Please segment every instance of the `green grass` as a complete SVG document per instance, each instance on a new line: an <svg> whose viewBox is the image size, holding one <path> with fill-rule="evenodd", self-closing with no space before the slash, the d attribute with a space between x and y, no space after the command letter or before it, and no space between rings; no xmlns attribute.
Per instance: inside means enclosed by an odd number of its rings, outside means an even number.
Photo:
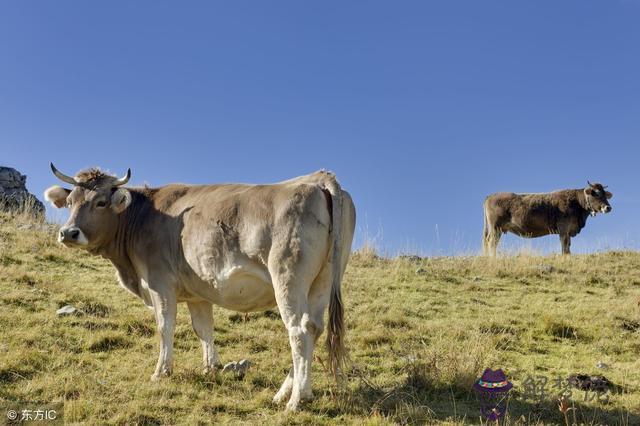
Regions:
<svg viewBox="0 0 640 426"><path fill-rule="evenodd" d="M216 341L223 363L248 357L254 364L243 380L224 375L206 376L201 373L201 347L190 326L185 306L180 306L176 338L173 376L156 384L149 381L158 355L153 313L117 284L113 267L104 260L55 244L55 227L0 216L0 401L33 401L63 403L66 423L163 424L233 423L264 424L373 424L418 423L479 424L479 409L470 387L485 367L503 368L514 383L508 424L564 424L553 382L574 373L604 374L622 389L604 401L584 401L584 392L573 390L569 420L587 424L640 424L640 253L613 252L584 256L510 257L493 260L477 257L434 258L417 260L377 258L370 253L355 254L346 272L343 288L351 363L344 384L337 389L318 361L313 364L315 400L297 414L287 414L270 402L290 367L290 352L284 328L276 311L245 316L215 307ZM539 401L524 392L527 377L548 377L547 394ZM56 317L55 309L70 303L83 311L79 316ZM600 360L611 366L606 372L595 368ZM324 347L315 352L325 360Z"/></svg>

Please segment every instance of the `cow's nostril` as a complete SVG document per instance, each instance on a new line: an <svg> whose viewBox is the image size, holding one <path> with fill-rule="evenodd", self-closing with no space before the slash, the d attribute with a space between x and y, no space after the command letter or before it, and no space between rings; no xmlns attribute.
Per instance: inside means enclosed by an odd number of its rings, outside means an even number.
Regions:
<svg viewBox="0 0 640 426"><path fill-rule="evenodd" d="M71 231L69 235L73 240L77 240L78 237L80 233L80 231L76 229L76 230Z"/></svg>

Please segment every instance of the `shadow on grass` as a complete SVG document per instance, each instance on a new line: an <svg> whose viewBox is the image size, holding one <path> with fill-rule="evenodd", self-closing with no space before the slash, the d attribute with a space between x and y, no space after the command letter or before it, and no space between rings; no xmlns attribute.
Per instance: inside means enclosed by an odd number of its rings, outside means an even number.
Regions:
<svg viewBox="0 0 640 426"><path fill-rule="evenodd" d="M360 377L360 382L356 388L340 396L339 410L365 416L379 415L401 424L422 424L448 420L472 424L481 423L479 405L473 392L470 387L453 386L445 388L426 384L416 384L406 380L398 386L388 389L380 388ZM592 405L586 405L583 400L584 392L574 390L574 396L570 403L570 409L567 413L569 424L601 425L631 425L640 424L640 415L608 406L606 402L597 402ZM565 419L558 407L558 400L551 397L537 402L527 400L515 391L510 398L507 417L500 424L515 425L546 424L565 424ZM616 398L616 394L609 394L609 398Z"/></svg>

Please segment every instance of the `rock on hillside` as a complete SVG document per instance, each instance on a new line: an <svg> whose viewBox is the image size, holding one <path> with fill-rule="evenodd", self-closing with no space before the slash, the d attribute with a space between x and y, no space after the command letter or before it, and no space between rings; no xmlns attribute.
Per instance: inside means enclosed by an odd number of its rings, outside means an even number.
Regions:
<svg viewBox="0 0 640 426"><path fill-rule="evenodd" d="M37 216L43 216L45 211L44 204L26 189L26 181L27 177L13 168L0 166L0 211L17 212L25 211Z"/></svg>

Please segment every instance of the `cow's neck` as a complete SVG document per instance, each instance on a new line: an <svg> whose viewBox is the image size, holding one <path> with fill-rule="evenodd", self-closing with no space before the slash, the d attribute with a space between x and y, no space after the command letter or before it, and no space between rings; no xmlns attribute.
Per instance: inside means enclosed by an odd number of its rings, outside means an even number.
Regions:
<svg viewBox="0 0 640 426"><path fill-rule="evenodd" d="M118 217L118 221L116 231L114 235L107 244L96 249L96 253L114 262L129 256L132 246L135 242L136 232L141 223L141 213L147 209L147 204L150 203L146 196L138 190L130 189L132 200L129 206Z"/></svg>
<svg viewBox="0 0 640 426"><path fill-rule="evenodd" d="M582 209L582 218L581 223L583 227L592 210L588 204L588 202L584 193L585 190L579 189L574 190L576 194L576 198L578 203Z"/></svg>
<svg viewBox="0 0 640 426"><path fill-rule="evenodd" d="M139 236L144 232L140 229L145 220L149 219L148 215L152 214L151 202L143 191L130 189L132 195L132 199L131 203L127 209L119 215L117 230L114 237L107 245L98 249L96 253L109 260L116 267L121 284L134 293L142 297L139 289L140 277L134 266L132 259Z"/></svg>
<svg viewBox="0 0 640 426"><path fill-rule="evenodd" d="M583 190L581 189L577 189L573 191L575 191L577 200L580 205L584 211L588 214L591 210L588 204L588 202L585 195Z"/></svg>

